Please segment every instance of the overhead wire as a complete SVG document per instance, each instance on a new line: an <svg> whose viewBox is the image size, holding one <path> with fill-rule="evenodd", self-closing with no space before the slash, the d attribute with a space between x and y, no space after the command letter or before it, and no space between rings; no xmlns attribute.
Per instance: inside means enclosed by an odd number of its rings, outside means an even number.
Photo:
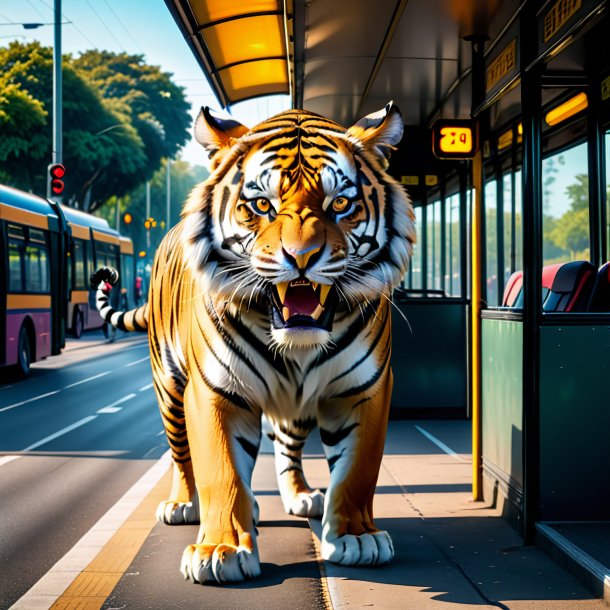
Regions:
<svg viewBox="0 0 610 610"><path fill-rule="evenodd" d="M62 10L61 15L62 19L64 19L69 22L91 47L92 48L96 48L96 46L76 24L75 22L67 17ZM54 7L44 0L38 0L43 4L48 7L52 11L54 11Z"/></svg>
<svg viewBox="0 0 610 610"><path fill-rule="evenodd" d="M101 17L95 9L89 0L85 0L86 3L111 36L122 51L125 53L127 52L120 42L106 23Z"/></svg>
<svg viewBox="0 0 610 610"><path fill-rule="evenodd" d="M134 37L129 30L124 24L117 13L107 0L103 0L106 5L112 13L117 21L126 33L143 55L146 55L146 53L142 47Z"/></svg>

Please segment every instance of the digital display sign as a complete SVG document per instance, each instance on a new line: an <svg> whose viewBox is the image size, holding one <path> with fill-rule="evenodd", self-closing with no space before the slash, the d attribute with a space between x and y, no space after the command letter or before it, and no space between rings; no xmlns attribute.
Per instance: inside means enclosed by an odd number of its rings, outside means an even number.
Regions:
<svg viewBox="0 0 610 610"><path fill-rule="evenodd" d="M467 120L440 120L435 122L432 127L433 135L433 152L436 157L442 159L467 159L474 156L476 147L474 122Z"/></svg>

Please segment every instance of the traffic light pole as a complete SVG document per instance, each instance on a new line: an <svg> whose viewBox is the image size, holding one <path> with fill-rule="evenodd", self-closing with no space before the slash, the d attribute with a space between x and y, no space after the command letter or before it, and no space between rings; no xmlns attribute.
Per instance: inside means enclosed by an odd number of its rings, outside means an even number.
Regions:
<svg viewBox="0 0 610 610"><path fill-rule="evenodd" d="M62 112L62 46L61 41L62 37L61 26L61 0L54 0L55 13L54 30L53 64L54 68L53 89L53 164L63 163Z"/></svg>
<svg viewBox="0 0 610 610"><path fill-rule="evenodd" d="M61 40L62 36L61 27L61 0L54 0L54 34L53 57L53 133L52 156L52 165L62 164L63 156L63 137L62 116L62 49ZM51 187L51 180L47 179L47 198L55 198L58 202L62 197L53 193Z"/></svg>

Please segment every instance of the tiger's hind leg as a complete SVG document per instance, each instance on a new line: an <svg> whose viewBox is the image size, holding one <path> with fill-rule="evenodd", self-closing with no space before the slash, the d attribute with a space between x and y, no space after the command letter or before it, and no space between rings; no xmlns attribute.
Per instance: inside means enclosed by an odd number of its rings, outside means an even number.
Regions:
<svg viewBox="0 0 610 610"><path fill-rule="evenodd" d="M274 449L276 474L281 497L284 508L287 513L302 517L321 517L323 513L324 501L324 494L318 489L312 489L306 481L302 465L302 454L306 439L313 426L313 422L311 423L289 426L277 423L272 424L272 432L268 433L269 438L273 441Z"/></svg>

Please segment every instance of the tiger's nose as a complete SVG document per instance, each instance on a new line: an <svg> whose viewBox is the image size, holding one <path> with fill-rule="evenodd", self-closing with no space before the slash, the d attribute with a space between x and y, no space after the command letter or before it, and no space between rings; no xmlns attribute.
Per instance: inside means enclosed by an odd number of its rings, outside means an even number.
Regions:
<svg viewBox="0 0 610 610"><path fill-rule="evenodd" d="M306 268L312 257L317 254L322 250L322 246L311 246L311 247L299 250L296 248L291 247L287 249L283 249L285 258L294 260L298 269L302 271Z"/></svg>

